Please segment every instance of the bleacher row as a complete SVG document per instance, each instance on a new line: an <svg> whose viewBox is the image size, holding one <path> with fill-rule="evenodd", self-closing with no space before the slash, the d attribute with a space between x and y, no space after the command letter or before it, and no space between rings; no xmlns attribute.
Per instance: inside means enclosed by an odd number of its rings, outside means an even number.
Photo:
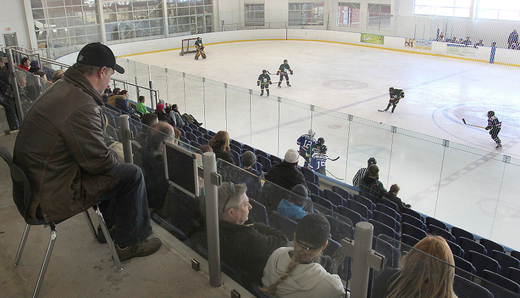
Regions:
<svg viewBox="0 0 520 298"><path fill-rule="evenodd" d="M425 216L407 207L401 215L396 204L386 199L377 199L366 193L356 194L353 187L349 190L345 187L334 186L330 189L320 189L319 175L307 168L301 166L300 171L304 174L313 204L321 206L314 210L324 214L331 224L331 238L325 254L331 254L340 246L341 240L346 237L353 239L354 233L353 227L360 221L369 221L374 227L374 236L382 234L408 245L413 246L423 238L429 234L441 236L447 241L454 255L457 275L465 278L471 282L475 281L474 275L485 280L480 283L486 287L486 280L503 287L515 293L520 294L520 252L516 251L507 252L504 246L484 238L479 239L473 234L460 228L449 225L432 217ZM296 222L265 206L256 200L250 199L253 209L249 212L255 220L275 227L281 230L291 239L296 228ZM231 153L237 166L241 166L241 155L246 151L252 151L257 157L256 169L261 173L266 172L274 165L283 161L278 157L234 140L230 140ZM207 144L216 133L190 123L186 123L184 127L180 129L182 134L180 140L195 147ZM339 273L341 279L348 280L351 261L347 258ZM141 129L141 124L133 119L129 127L137 134ZM117 127L117 113L106 113L112 115L109 119L109 126ZM398 266L398 253L390 256L389 266ZM394 246L390 243L378 239L375 243ZM391 252L393 248L398 251L398 247L390 247ZM110 107L114 112L116 108Z"/></svg>

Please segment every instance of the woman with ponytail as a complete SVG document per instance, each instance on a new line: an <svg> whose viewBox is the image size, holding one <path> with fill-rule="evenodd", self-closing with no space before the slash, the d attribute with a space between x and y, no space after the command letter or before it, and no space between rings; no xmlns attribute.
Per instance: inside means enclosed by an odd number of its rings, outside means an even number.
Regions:
<svg viewBox="0 0 520 298"><path fill-rule="evenodd" d="M327 240L330 232L330 226L328 221L323 215L315 214L309 214L301 219L298 223L295 234L294 244L294 248L286 247L282 247L274 251L267 262L262 280L264 287L266 287L261 290L279 298L345 297L345 291L342 283L338 275L328 273L319 263L323 250L328 244Z"/></svg>

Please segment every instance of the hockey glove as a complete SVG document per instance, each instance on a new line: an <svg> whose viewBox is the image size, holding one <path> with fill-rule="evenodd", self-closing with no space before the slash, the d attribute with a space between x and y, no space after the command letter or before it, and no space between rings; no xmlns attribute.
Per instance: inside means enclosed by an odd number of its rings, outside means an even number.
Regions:
<svg viewBox="0 0 520 298"><path fill-rule="evenodd" d="M260 82L257 82L257 86L260 86Z"/></svg>
<svg viewBox="0 0 520 298"><path fill-rule="evenodd" d="M269 84L272 85L273 84L270 80Z"/></svg>
<svg viewBox="0 0 520 298"><path fill-rule="evenodd" d="M279 69L277 72L277 75L281 73L281 71Z"/></svg>
<svg viewBox="0 0 520 298"><path fill-rule="evenodd" d="M492 128L489 126L488 126L484 129L489 130Z"/></svg>
<svg viewBox="0 0 520 298"><path fill-rule="evenodd" d="M290 70L290 74L293 75L293 70Z"/></svg>

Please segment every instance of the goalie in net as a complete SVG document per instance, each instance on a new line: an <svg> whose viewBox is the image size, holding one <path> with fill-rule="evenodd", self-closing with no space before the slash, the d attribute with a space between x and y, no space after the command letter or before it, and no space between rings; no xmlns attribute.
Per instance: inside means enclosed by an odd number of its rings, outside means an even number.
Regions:
<svg viewBox="0 0 520 298"><path fill-rule="evenodd" d="M195 58L197 61L201 54L204 59L207 57L204 51L204 47L202 43L202 39L199 37L197 38L183 39L182 42L181 50L180 55L182 56L187 53L194 53L196 52Z"/></svg>

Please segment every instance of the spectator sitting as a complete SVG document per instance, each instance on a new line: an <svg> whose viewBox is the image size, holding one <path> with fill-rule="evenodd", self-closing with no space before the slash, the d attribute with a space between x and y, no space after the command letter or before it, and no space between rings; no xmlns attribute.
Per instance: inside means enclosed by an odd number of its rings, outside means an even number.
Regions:
<svg viewBox="0 0 520 298"><path fill-rule="evenodd" d="M453 38L452 36L451 42L457 44L458 42L457 38L454 36Z"/></svg>
<svg viewBox="0 0 520 298"><path fill-rule="evenodd" d="M30 62L30 67L28 71L32 73L35 73L40 70L39 63L37 60L34 60Z"/></svg>
<svg viewBox="0 0 520 298"><path fill-rule="evenodd" d="M377 162L375 158L374 157L370 157L367 162L368 163L367 168L363 168L359 169L357 173L355 175L352 181L354 186L359 188L359 181L364 177L368 167L373 164L377 164Z"/></svg>
<svg viewBox="0 0 520 298"><path fill-rule="evenodd" d="M230 171L237 172L238 176L237 183L242 183L246 184L247 188L247 193L248 197L258 200L261 193L262 184L261 183L260 173L255 169L251 167L256 164L256 157L254 153L250 151L247 151L242 154L242 163L244 171Z"/></svg>
<svg viewBox="0 0 520 298"><path fill-rule="evenodd" d="M411 205L407 204L404 204L400 198L396 196L400 190L400 188L397 184L393 184L390 188L388 192L389 193L383 192L379 193L378 197L388 199L388 200L397 204L399 213L402 214L405 207L406 208L411 208Z"/></svg>
<svg viewBox="0 0 520 298"><path fill-rule="evenodd" d="M220 131L216 133L216 135L212 137L208 144L212 147L213 151L215 154L217 159L219 158L224 160L234 165L235 165L235 163L230 151L229 142L230 144L229 136L228 132L224 131Z"/></svg>
<svg viewBox="0 0 520 298"><path fill-rule="evenodd" d="M462 38L460 38L457 43L460 44L464 44L464 42Z"/></svg>
<svg viewBox="0 0 520 298"><path fill-rule="evenodd" d="M136 106L136 110L143 114L144 115L149 113L149 112L145 104L145 97L141 95L138 99L138 104Z"/></svg>
<svg viewBox="0 0 520 298"><path fill-rule="evenodd" d="M378 196L378 194L382 191L386 192L386 190L383 185L378 179L379 179L379 174L378 176L379 169L377 165L374 164L369 166L365 175L363 179L360 180L359 186L359 190L370 194L374 196Z"/></svg>
<svg viewBox="0 0 520 298"><path fill-rule="evenodd" d="M221 260L233 268L247 274L241 278L245 284L252 282L260 284L264 268L273 251L280 247L288 245L288 240L283 231L258 223L253 223L249 218L249 211L252 207L246 194L247 188L244 184L234 184L229 182L225 182L218 188L218 204L220 235L220 252ZM203 247L207 247L207 234L203 233L194 238L194 242L199 241Z"/></svg>
<svg viewBox="0 0 520 298"><path fill-rule="evenodd" d="M439 42L443 42L445 41L444 37L443 32L440 32L439 36L437 37L437 41Z"/></svg>
<svg viewBox="0 0 520 298"><path fill-rule="evenodd" d="M47 78L46 74L42 71L36 71L34 74L40 77L40 81L42 88L42 90L44 90L51 85L52 85L52 82L48 81Z"/></svg>
<svg viewBox="0 0 520 298"><path fill-rule="evenodd" d="M115 97L120 94L121 89L119 88L114 88L112 94L108 99L108 104L115 107L116 105L116 101Z"/></svg>
<svg viewBox="0 0 520 298"><path fill-rule="evenodd" d="M518 42L518 38L519 36L516 29L514 29L511 33L508 38L508 49L512 48L513 45Z"/></svg>
<svg viewBox="0 0 520 298"><path fill-rule="evenodd" d="M134 114L135 112L131 107L130 109L129 104L128 99L129 95L127 90L123 90L119 93L121 94L114 97L116 102L116 107L120 109L123 112L130 115Z"/></svg>
<svg viewBox="0 0 520 298"><path fill-rule="evenodd" d="M257 161L256 155L252 152L251 151L247 151L242 154L242 168L247 171L253 174L261 177L261 174L257 169L253 168Z"/></svg>
<svg viewBox="0 0 520 298"><path fill-rule="evenodd" d="M139 146L143 146L146 144L148 136L149 130L149 128L153 127L155 124L159 122L158 119L157 114L153 113L149 113L142 116L141 121L143 125L142 128L142 132L139 132L136 137L135 135L135 140L141 145Z"/></svg>
<svg viewBox="0 0 520 298"><path fill-rule="evenodd" d="M181 115L178 109L178 105L177 104L173 104L169 112L170 117L174 120L176 128L177 127L182 128L185 124L184 120L183 120ZM198 126L202 125L197 122L196 125Z"/></svg>
<svg viewBox="0 0 520 298"><path fill-rule="evenodd" d="M21 63L17 66L20 68L26 71L29 71L30 63L31 63L29 59L30 58L25 57L21 59Z"/></svg>
<svg viewBox="0 0 520 298"><path fill-rule="evenodd" d="M157 105L155 113L157 114L159 122L160 121L162 121L174 126L173 123L172 119L166 114L164 108L164 104L161 103L157 104Z"/></svg>
<svg viewBox="0 0 520 298"><path fill-rule="evenodd" d="M330 230L330 225L327 219L323 215L317 214L309 214L301 219L298 223L295 234L295 239L293 243L294 248L286 247L282 247L274 251L267 262L262 280L263 285L267 287L261 290L280 298L297 297L307 298L316 297L326 297L341 298L345 297L345 292L342 281L338 275L328 273L319 262L322 251L327 247ZM372 296L380 298L384 296Z"/></svg>
<svg viewBox="0 0 520 298"><path fill-rule="evenodd" d="M470 37L466 37L466 40L462 41L461 43L468 46L471 45L472 45L472 41L471 41Z"/></svg>
<svg viewBox="0 0 520 298"><path fill-rule="evenodd" d="M452 298L458 298L453 290L453 286L455 273L455 264L453 255L449 246L443 238L439 236L427 236L415 245L401 260L402 268L399 270L395 268L387 267L380 272L374 275L374 285L372 289L372 297L383 297L388 298L411 297Z"/></svg>
<svg viewBox="0 0 520 298"><path fill-rule="evenodd" d="M480 38L479 42L474 45L475 47L480 46L484 46L483 40L481 39Z"/></svg>
<svg viewBox="0 0 520 298"><path fill-rule="evenodd" d="M305 205L309 202L308 197L308 192L305 186L301 184L297 184L299 185L294 186L290 195L288 199L282 199L279 204L277 209L279 213L289 218L297 221L306 216L309 213L303 210Z"/></svg>

